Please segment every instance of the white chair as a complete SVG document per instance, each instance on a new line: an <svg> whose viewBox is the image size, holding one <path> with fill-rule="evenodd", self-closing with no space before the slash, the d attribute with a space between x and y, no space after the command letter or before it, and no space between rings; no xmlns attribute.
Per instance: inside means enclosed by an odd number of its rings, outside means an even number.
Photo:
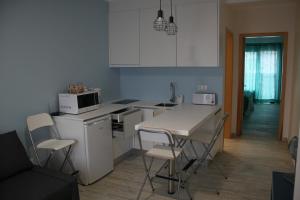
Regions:
<svg viewBox="0 0 300 200"><path fill-rule="evenodd" d="M152 181L154 177L165 179L169 181L169 188L174 186L170 186L175 182L177 182L177 199L179 199L179 193L183 187L185 189L190 199L193 199L186 185L186 181L182 180L182 171L178 169L180 168L177 162L178 158L182 153L182 148L176 148L174 139L171 133L165 130L143 129L138 130L138 134L140 149L142 152L142 159L144 164L145 170L145 177L142 185L138 193L137 199L140 199L141 194L147 180L148 179L151 187L154 192L154 187ZM153 177L150 176L150 172L152 165L154 159L164 160L166 161L162 167L157 171ZM157 143L161 143L156 145L152 148L147 151L144 150L142 145L143 141L151 141ZM159 172L165 167L168 162L169 174L170 175L166 176L159 175ZM145 156L151 159L148 167Z"/></svg>
<svg viewBox="0 0 300 200"><path fill-rule="evenodd" d="M190 139L190 143L193 151L197 159L197 165L194 170L194 173L198 173L197 172L201 165L209 159L213 159L213 157L211 154L212 150L223 130L225 121L228 116L227 112L223 114L221 112L217 112L215 115L215 119L216 123L214 128L213 129L209 129L205 128L204 129L200 129L199 133L194 133ZM199 143L202 147L203 147L204 151L200 157L195 147L195 142ZM229 179L228 178L224 173L220 166L216 163L214 163L219 172L220 172L225 179ZM216 194L219 194L218 190Z"/></svg>
<svg viewBox="0 0 300 200"><path fill-rule="evenodd" d="M65 157L62 164L60 168L61 172L65 166L66 162L68 162L70 166L73 171L72 174L77 173L69 157L71 152L72 147L75 143L77 141L73 140L65 140L61 139L50 115L46 113L40 113L42 114L38 114L27 117L27 124L30 138L36 158L39 165L42 166L41 163L38 153L38 150L50 150L50 153L43 167L46 167L56 151L62 150L63 153ZM33 137L33 134L38 134L37 128L38 129L44 128L46 127L53 128L54 134L54 138L45 140L39 143L40 144L35 144Z"/></svg>

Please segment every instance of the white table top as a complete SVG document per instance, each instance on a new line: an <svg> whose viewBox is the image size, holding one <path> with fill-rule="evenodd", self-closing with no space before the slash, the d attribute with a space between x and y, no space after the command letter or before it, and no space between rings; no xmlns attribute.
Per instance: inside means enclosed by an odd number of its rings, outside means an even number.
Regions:
<svg viewBox="0 0 300 200"><path fill-rule="evenodd" d="M100 108L96 110L91 111L84 113L76 115L68 114L66 114L62 115L57 117L60 117L67 118L72 120L85 121L95 118L107 115L115 111L129 107L125 105L115 104L106 103L101 105L100 104Z"/></svg>
<svg viewBox="0 0 300 200"><path fill-rule="evenodd" d="M145 128L152 129L159 129L171 131L173 134L188 137L196 130L200 127L208 120L218 111L221 109L220 106L207 106L201 105L184 104L176 106L176 109L170 110L166 110L165 112L150 120L145 121L136 125L135 128L137 130Z"/></svg>

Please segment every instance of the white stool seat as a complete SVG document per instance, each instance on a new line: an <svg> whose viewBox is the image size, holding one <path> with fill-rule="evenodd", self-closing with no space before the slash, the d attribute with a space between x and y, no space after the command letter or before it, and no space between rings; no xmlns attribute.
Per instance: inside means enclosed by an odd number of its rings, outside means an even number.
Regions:
<svg viewBox="0 0 300 200"><path fill-rule="evenodd" d="M37 148L41 149L45 149L56 150L54 151L59 150L65 148L75 143L75 140L62 140L52 139L48 139L50 140L46 140L42 142L37 145Z"/></svg>
<svg viewBox="0 0 300 200"><path fill-rule="evenodd" d="M152 157L160 159L169 160L174 160L174 158L171 147L168 146L156 145L154 147L146 152L146 156ZM175 157L177 158L181 153L182 151L182 149L178 148L174 148Z"/></svg>

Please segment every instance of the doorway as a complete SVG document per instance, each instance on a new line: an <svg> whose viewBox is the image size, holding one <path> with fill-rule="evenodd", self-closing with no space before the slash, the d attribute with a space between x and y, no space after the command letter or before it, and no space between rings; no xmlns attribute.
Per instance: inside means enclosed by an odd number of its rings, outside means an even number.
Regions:
<svg viewBox="0 0 300 200"><path fill-rule="evenodd" d="M285 80L287 49L287 33L264 33L260 34L240 34L239 71L238 111L237 128L237 135L246 134L252 134L258 136L263 136L278 137L281 141L282 137L283 114L284 102Z"/></svg>

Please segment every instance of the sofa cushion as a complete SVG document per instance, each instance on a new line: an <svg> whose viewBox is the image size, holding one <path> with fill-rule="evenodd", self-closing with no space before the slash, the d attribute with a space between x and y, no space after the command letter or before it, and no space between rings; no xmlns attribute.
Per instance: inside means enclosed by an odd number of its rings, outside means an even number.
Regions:
<svg viewBox="0 0 300 200"><path fill-rule="evenodd" d="M47 169L37 168L35 167L31 170L22 172L3 181L0 181L0 200L19 200L21 199L27 200L79 200L79 196L78 187L77 183L76 178L59 172L53 171Z"/></svg>
<svg viewBox="0 0 300 200"><path fill-rule="evenodd" d="M8 133L2 134L0 134L0 161L1 159L0 166L0 180L2 180L14 175L25 170L31 169L33 166L29 159L23 146L17 135L16 131L13 131Z"/></svg>

